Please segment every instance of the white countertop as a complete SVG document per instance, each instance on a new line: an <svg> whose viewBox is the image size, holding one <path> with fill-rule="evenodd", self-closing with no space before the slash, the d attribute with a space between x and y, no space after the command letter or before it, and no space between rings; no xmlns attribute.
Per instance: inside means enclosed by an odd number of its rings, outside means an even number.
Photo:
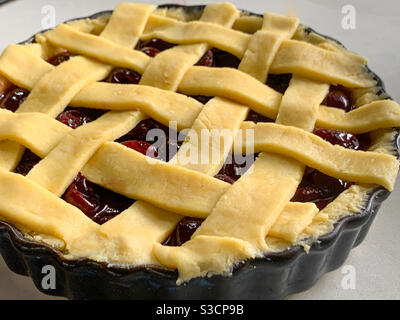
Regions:
<svg viewBox="0 0 400 320"><path fill-rule="evenodd" d="M400 2L396 0L381 0L377 6L377 0L285 0L277 1L245 0L231 0L237 7L260 13L267 11L282 13L293 12L300 18L301 22L312 27L317 31L340 40L346 47L367 57L370 61L369 65L385 82L387 90L395 100L400 101L400 60L400 41L398 35L400 28ZM345 263L349 268L341 268L323 276L311 290L288 297L288 299L400 299L400 284L398 280L400 267L400 220L399 216L400 192L400 181L398 181L395 190L382 206L364 242L357 248L353 250ZM16 0L0 7L0 52L10 43L15 43L26 39L38 31L42 30L43 11L48 4L55 8L56 24L72 18L86 16L104 10L113 9L120 0L37 0L33 1L23 0ZM0 299L47 299L51 298L40 293L29 278L11 274L0 257ZM342 9L343 5L352 5L356 11L356 30L343 30L341 22L343 18ZM210 3L214 1L186 0L142 1L134 0L138 2L157 4L172 3L193 5ZM348 270L355 271L355 288L344 289L342 285L348 275Z"/></svg>

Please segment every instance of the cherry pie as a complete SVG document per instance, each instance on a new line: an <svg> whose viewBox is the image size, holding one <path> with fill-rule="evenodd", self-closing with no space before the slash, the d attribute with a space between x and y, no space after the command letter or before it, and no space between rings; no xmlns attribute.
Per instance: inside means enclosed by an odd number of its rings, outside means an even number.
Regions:
<svg viewBox="0 0 400 320"><path fill-rule="evenodd" d="M216 3L189 10L185 7L120 3L113 12L68 22L36 35L32 43L9 45L0 57L0 214L3 221L18 228L26 238L55 247L65 261L85 259L119 267L156 266L178 271L177 286L207 276L228 276L244 263L283 252L299 245L306 253L324 236L332 232L340 219L358 214L366 208L370 195L379 186L389 191L393 189L399 166L394 141L400 121L400 106L385 93L376 77L367 67L366 59L301 25L297 18L268 13L260 16L239 10L229 3ZM185 161L187 153L202 154L210 151L205 161ZM217 134L222 129L233 139L225 145ZM162 133L163 139L154 140L153 131ZM203 140L193 139L205 132L209 135Z"/></svg>

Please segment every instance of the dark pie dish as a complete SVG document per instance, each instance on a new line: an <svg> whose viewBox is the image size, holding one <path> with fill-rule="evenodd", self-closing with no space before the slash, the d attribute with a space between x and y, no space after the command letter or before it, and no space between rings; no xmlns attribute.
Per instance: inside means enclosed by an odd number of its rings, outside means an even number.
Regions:
<svg viewBox="0 0 400 320"><path fill-rule="evenodd" d="M312 243L308 253L299 245L295 245L281 252L267 253L264 257L249 260L235 267L231 277L217 275L203 278L195 278L184 284L177 286L177 271L156 265L145 265L124 268L87 259L67 260L61 252L48 245L28 239L14 226L9 223L0 221L0 249L5 262L13 272L31 277L39 290L46 294L66 297L70 299L279 299L311 288L322 275L338 268L344 263L351 249L359 245L364 239L383 201L389 196L390 192L380 186L369 192L363 211L346 216L336 222L332 231ZM41 271L44 265L52 265L56 268L57 282L56 289L44 290L41 284L43 275ZM205 6L191 6L165 5L159 7L172 8L182 7L186 11L202 11ZM377 81L380 94L385 94L385 89L382 81L378 76L369 71ZM397 134L392 142L398 158L399 146L399 139ZM112 11L105 11L93 15L87 18L94 19ZM318 34L310 28L307 28L307 32ZM34 42L33 37L23 43ZM260 16L253 13L249 15Z"/></svg>

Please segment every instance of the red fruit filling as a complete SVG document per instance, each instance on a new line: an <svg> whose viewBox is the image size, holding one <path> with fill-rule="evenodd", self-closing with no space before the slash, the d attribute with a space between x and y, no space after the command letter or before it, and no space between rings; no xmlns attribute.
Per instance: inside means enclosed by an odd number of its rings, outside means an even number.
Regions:
<svg viewBox="0 0 400 320"><path fill-rule="evenodd" d="M345 148L351 149L358 150L360 149L360 145L359 141L355 135L343 131L335 130L321 129L317 128L312 132L315 134L334 145L340 145Z"/></svg>
<svg viewBox="0 0 400 320"><path fill-rule="evenodd" d="M123 196L101 187L87 180L84 176L79 173L63 195L64 200L80 209L87 216L97 223L102 224L108 221L116 216L133 204L134 200L129 199Z"/></svg>
<svg viewBox="0 0 400 320"><path fill-rule="evenodd" d="M145 47L141 49L142 52L151 57L154 57L160 53L161 51L155 48L149 47Z"/></svg>
<svg viewBox="0 0 400 320"><path fill-rule="evenodd" d="M214 60L214 66L217 67L226 67L233 68L237 69L240 63L240 59L230 53L214 48L213 50Z"/></svg>
<svg viewBox="0 0 400 320"><path fill-rule="evenodd" d="M147 41L139 41L136 47L137 50L141 50L145 48L150 48L157 49L159 53L160 52L169 49L177 45L155 38L153 38Z"/></svg>
<svg viewBox="0 0 400 320"><path fill-rule="evenodd" d="M198 62L196 65L201 66L213 67L214 65L214 51L212 50L208 50Z"/></svg>
<svg viewBox="0 0 400 320"><path fill-rule="evenodd" d="M67 51L63 52L62 52L51 57L46 60L49 63L55 66L57 66L62 63L69 60L73 55L73 54Z"/></svg>
<svg viewBox="0 0 400 320"><path fill-rule="evenodd" d="M252 110L250 110L247 117L245 121L251 121L256 123L261 122L273 122L275 121L258 113Z"/></svg>
<svg viewBox="0 0 400 320"><path fill-rule="evenodd" d="M292 200L296 202L314 202L320 210L324 208L327 204L334 200L337 196L351 186L353 184L350 182L328 176L314 169L307 168L304 176L301 183L298 188Z"/></svg>
<svg viewBox="0 0 400 320"><path fill-rule="evenodd" d="M291 79L292 78L292 74L279 74L277 75L273 74L268 75L268 76L266 84L273 89L283 94L284 94L288 87Z"/></svg>
<svg viewBox="0 0 400 320"><path fill-rule="evenodd" d="M232 184L236 181L228 175L226 174L222 174L218 173L220 174L215 175L215 179L216 178L222 181Z"/></svg>
<svg viewBox="0 0 400 320"><path fill-rule="evenodd" d="M199 218L185 217L178 224L175 229L163 244L163 245L174 246L179 246L188 241L196 230L198 229L204 220Z"/></svg>
<svg viewBox="0 0 400 320"><path fill-rule="evenodd" d="M352 94L350 90L342 86L338 85L339 86L331 86L329 92L322 103L322 104L327 106L339 108L344 110L348 112L354 109L355 107L353 103L353 98Z"/></svg>
<svg viewBox="0 0 400 320"><path fill-rule="evenodd" d="M36 155L28 149L26 149L18 165L14 171L16 173L22 174L23 176L27 175L30 170L42 159Z"/></svg>
<svg viewBox="0 0 400 320"><path fill-rule="evenodd" d="M98 118L106 112L105 110L100 110L84 108L76 108L68 107L63 112L58 115L56 119L66 125L73 129L75 129L80 126L93 121Z"/></svg>
<svg viewBox="0 0 400 320"><path fill-rule="evenodd" d="M314 202L320 210L322 209L332 201L341 193L351 186L353 182L346 181L328 176L312 168L306 168L302 181L293 198L292 201L303 202ZM337 130L315 129L314 134L333 144L337 144L349 149L358 150L366 150L370 144L368 135L355 136L355 135L345 132Z"/></svg>
<svg viewBox="0 0 400 320"><path fill-rule="evenodd" d="M143 154L153 158L158 158L158 152L156 148L150 144L144 141L133 140L129 140L129 141L122 142L122 144L129 148L130 148Z"/></svg>
<svg viewBox="0 0 400 320"><path fill-rule="evenodd" d="M141 78L140 74L132 70L123 68L117 68L112 71L104 81L107 82L111 83L126 84L138 84Z"/></svg>
<svg viewBox="0 0 400 320"><path fill-rule="evenodd" d="M26 99L30 92L27 90L22 88L16 87L12 87L10 90L4 93L0 96L0 108L6 109L10 111L15 112L18 108Z"/></svg>
<svg viewBox="0 0 400 320"><path fill-rule="evenodd" d="M229 183L233 183L239 179L250 167L254 162L258 154L251 154L242 156L231 154L227 158L223 166L217 175L213 176L216 178Z"/></svg>
<svg viewBox="0 0 400 320"><path fill-rule="evenodd" d="M146 142L147 146L157 144L159 146L159 150L153 146L151 146L152 150L150 150L152 154L156 153L159 160L168 161L174 156L179 149L182 143L183 138L178 140L178 133L171 129L163 125L152 119L148 119L141 121L138 125L125 135L117 140L115 141L122 143L129 141L133 141ZM157 130L155 137L155 141L151 140L151 137L147 134L152 130Z"/></svg>

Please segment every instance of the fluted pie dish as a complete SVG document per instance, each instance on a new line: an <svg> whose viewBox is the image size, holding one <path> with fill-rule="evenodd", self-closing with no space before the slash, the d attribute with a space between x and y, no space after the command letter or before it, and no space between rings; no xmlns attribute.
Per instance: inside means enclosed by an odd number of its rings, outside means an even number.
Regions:
<svg viewBox="0 0 400 320"><path fill-rule="evenodd" d="M40 33L24 43L9 45L0 57L0 249L7 264L14 272L30 275L41 292L76 299L276 299L310 288L323 273L339 268L351 250L364 239L380 205L393 189L398 170L397 128L400 124L400 106L386 93L381 80L369 69L365 58L344 48L340 43L301 24L297 18L270 13L259 15L240 10L229 3L216 3L205 6L152 5L121 3L112 11L70 21ZM42 289L41 268L45 265L54 265L57 277L56 289Z"/></svg>

